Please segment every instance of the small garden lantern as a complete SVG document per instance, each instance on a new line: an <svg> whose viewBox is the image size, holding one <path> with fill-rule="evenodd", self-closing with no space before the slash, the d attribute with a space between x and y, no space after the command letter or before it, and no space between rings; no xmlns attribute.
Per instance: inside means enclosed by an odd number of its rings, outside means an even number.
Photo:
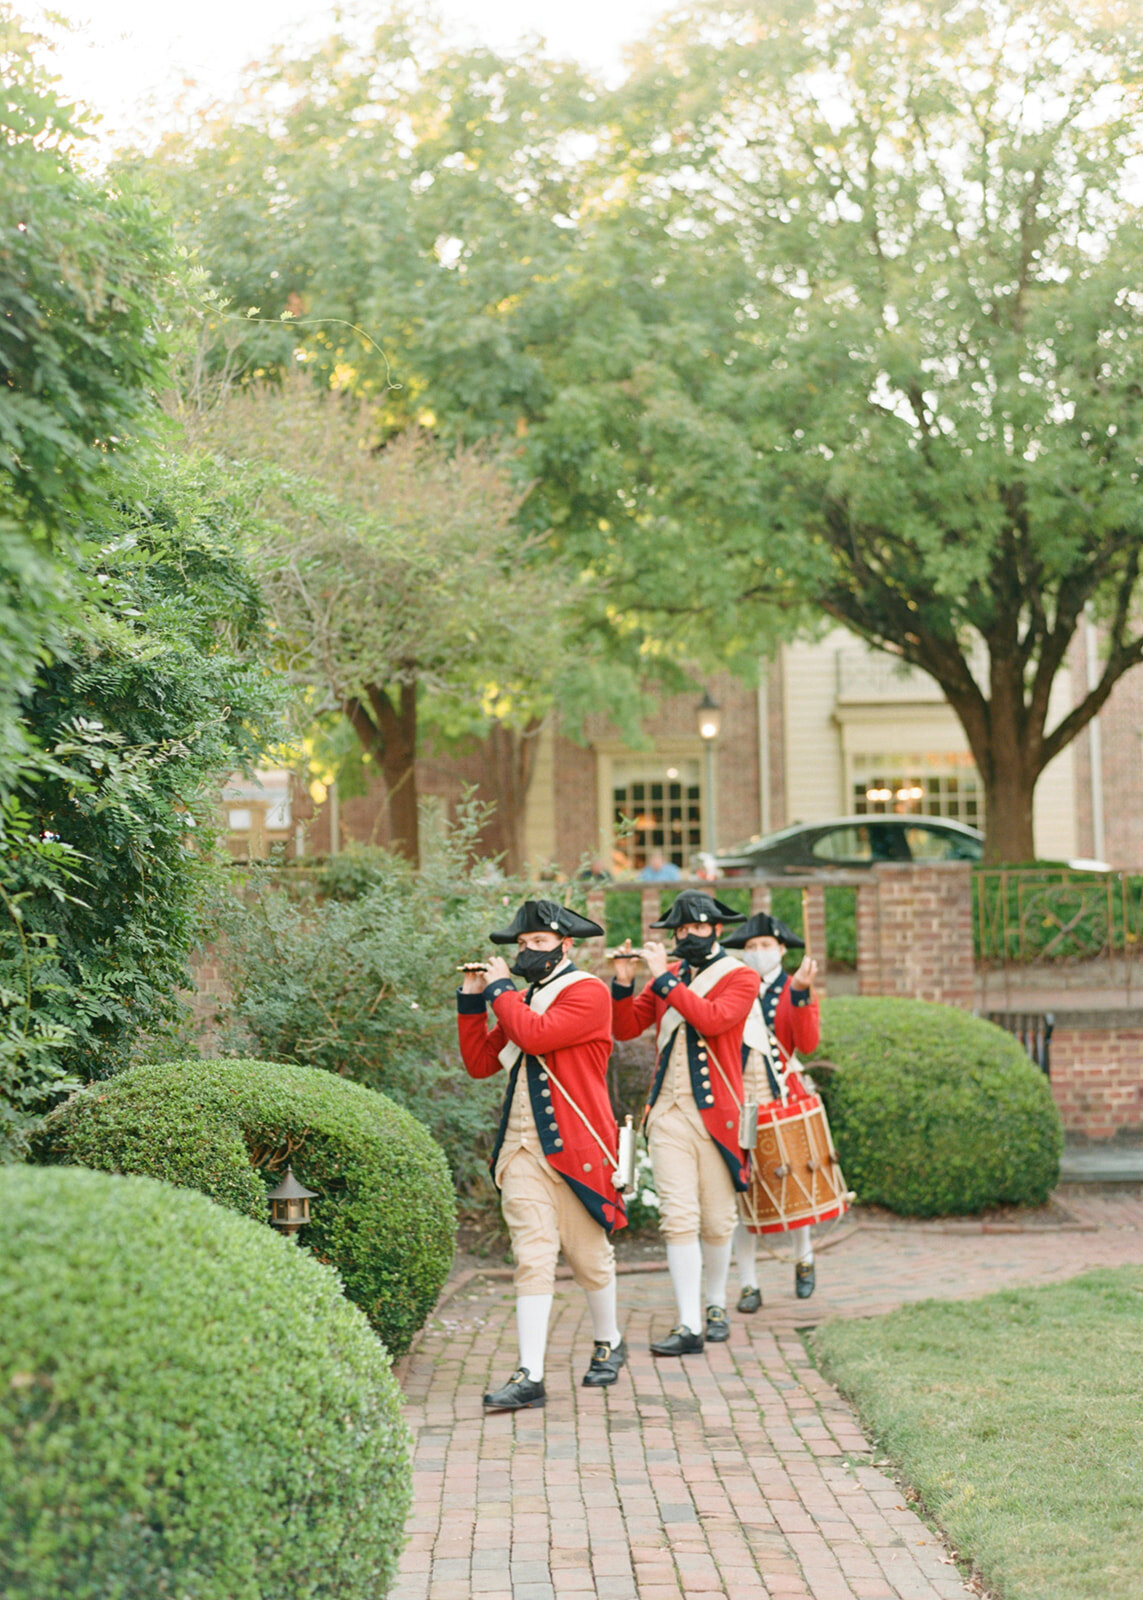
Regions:
<svg viewBox="0 0 1143 1600"><path fill-rule="evenodd" d="M295 1179L289 1166L284 1180L267 1196L271 1209L271 1224L286 1236L293 1236L304 1225L310 1221L309 1200L315 1197L316 1192L305 1187Z"/></svg>

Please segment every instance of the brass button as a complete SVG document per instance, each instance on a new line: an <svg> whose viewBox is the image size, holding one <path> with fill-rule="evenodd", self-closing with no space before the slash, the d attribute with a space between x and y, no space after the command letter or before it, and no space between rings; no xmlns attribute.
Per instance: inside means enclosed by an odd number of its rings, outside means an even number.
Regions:
<svg viewBox="0 0 1143 1600"><path fill-rule="evenodd" d="M586 1161L583 1165L583 1170L586 1172L592 1172L592 1163Z"/></svg>

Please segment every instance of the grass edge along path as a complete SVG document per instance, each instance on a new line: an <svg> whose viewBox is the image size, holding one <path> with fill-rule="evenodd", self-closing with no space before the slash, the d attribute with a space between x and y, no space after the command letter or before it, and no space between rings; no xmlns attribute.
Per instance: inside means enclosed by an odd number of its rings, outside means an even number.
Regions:
<svg viewBox="0 0 1143 1600"><path fill-rule="evenodd" d="M1092 1271L1050 1287L1014 1289L967 1302L922 1301L882 1317L829 1322L806 1335L825 1376L852 1400L867 1431L959 1553L1004 1600L1143 1600L1143 1269L1142 1265Z"/></svg>

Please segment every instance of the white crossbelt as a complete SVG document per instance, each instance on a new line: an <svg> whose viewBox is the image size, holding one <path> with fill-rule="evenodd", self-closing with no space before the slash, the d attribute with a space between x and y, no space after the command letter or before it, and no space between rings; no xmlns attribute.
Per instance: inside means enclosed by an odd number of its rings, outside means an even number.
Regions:
<svg viewBox="0 0 1143 1600"><path fill-rule="evenodd" d="M724 954L699 972L687 986L690 992L704 998L720 979L744 965L731 956ZM686 1019L669 1004L660 1021L656 1045L657 1057L661 1059L662 1051Z"/></svg>

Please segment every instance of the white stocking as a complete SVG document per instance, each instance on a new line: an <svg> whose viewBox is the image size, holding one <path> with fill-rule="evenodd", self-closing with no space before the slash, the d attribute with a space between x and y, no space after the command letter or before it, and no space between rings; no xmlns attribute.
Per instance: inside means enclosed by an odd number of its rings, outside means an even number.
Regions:
<svg viewBox="0 0 1143 1600"><path fill-rule="evenodd" d="M743 1222L738 1221L733 1237L733 1249L739 1280L740 1289L758 1288L756 1257L757 1249L756 1237Z"/></svg>
<svg viewBox="0 0 1143 1600"><path fill-rule="evenodd" d="M616 1346L621 1340L617 1319L617 1285L614 1275L610 1283L602 1289L586 1291L586 1297L592 1322L594 1341Z"/></svg>
<svg viewBox="0 0 1143 1600"><path fill-rule="evenodd" d="M793 1256L796 1262L813 1263L814 1257L811 1226L807 1225L796 1229L792 1231Z"/></svg>
<svg viewBox="0 0 1143 1600"><path fill-rule="evenodd" d="M732 1247L729 1239L724 1245L714 1245L704 1242L702 1248L706 1297L706 1305L722 1308L726 1307L727 1283Z"/></svg>
<svg viewBox="0 0 1143 1600"><path fill-rule="evenodd" d="M553 1298L553 1294L517 1296L516 1307L520 1366L527 1368L530 1377L537 1382L543 1379L548 1323Z"/></svg>
<svg viewBox="0 0 1143 1600"><path fill-rule="evenodd" d="M668 1265L677 1303L679 1322L693 1333L701 1332L704 1325L701 1300L701 1285L703 1258L701 1245L695 1240L685 1244L667 1242L666 1246Z"/></svg>

